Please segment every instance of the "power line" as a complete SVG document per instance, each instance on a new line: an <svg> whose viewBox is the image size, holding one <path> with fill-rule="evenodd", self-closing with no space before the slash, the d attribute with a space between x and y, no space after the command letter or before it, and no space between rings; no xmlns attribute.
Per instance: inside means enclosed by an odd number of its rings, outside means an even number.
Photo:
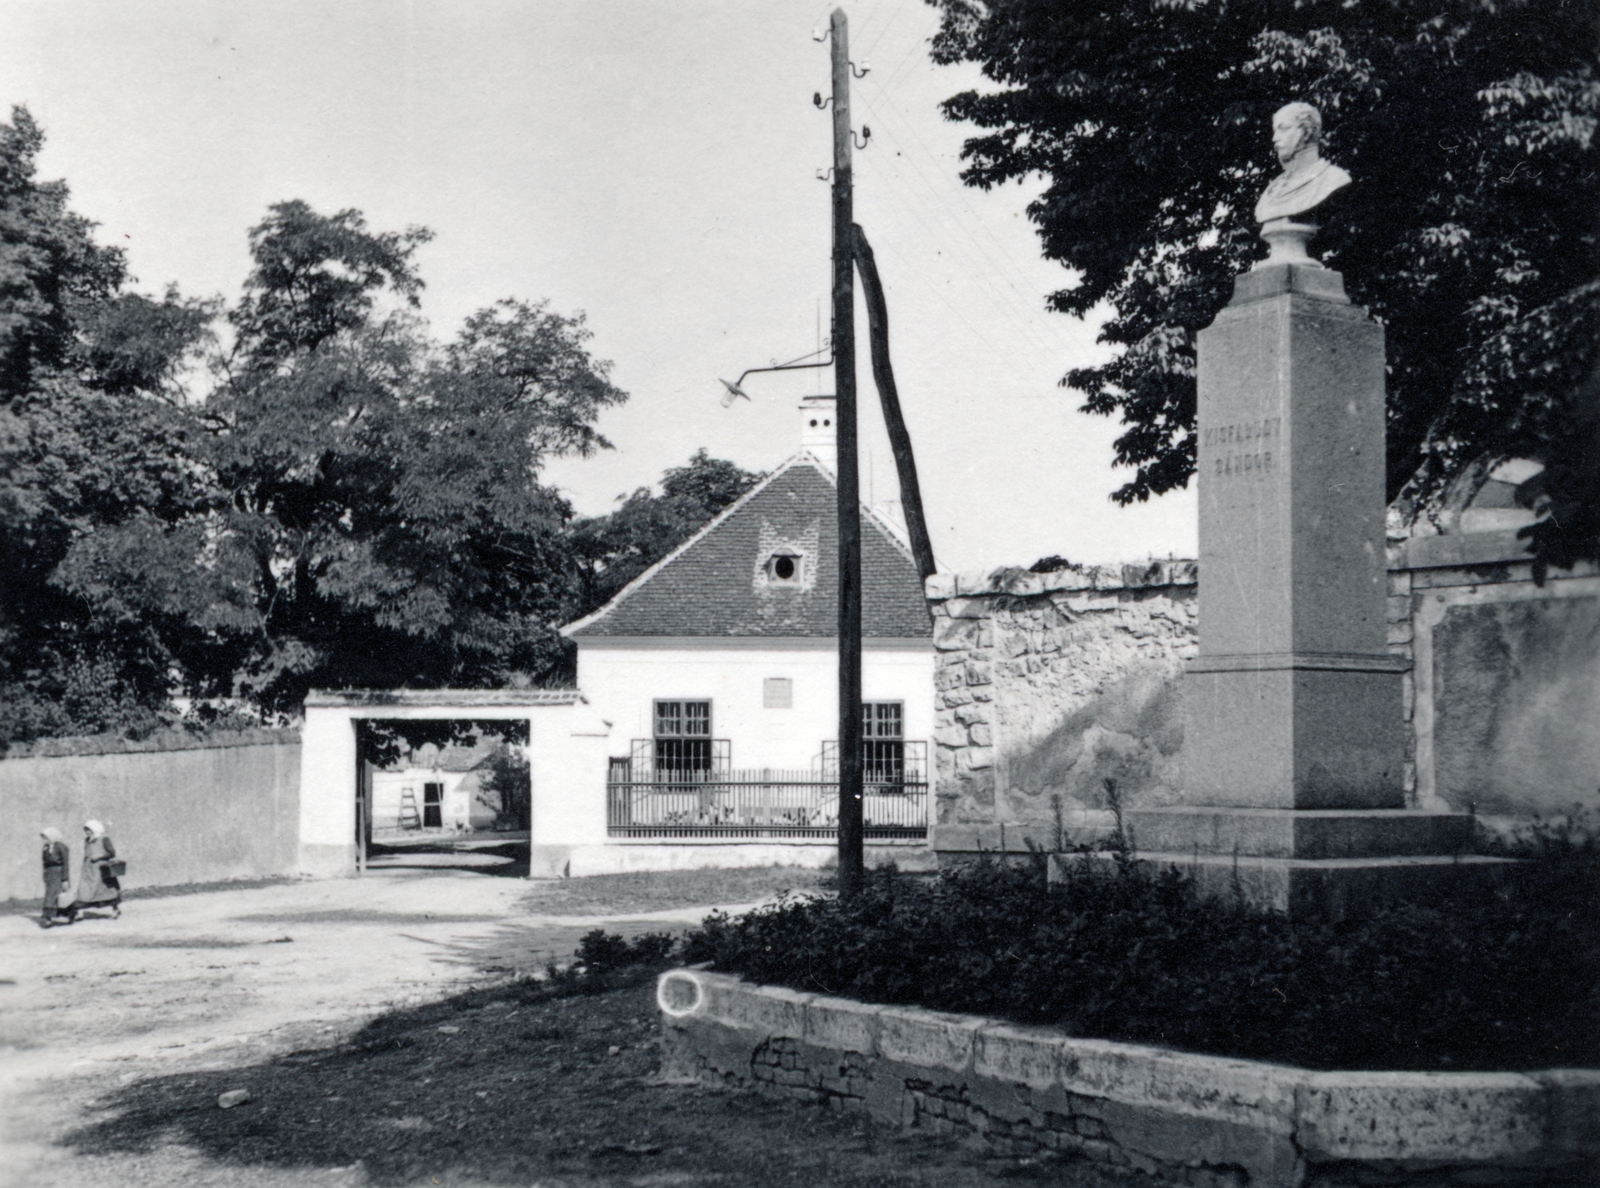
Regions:
<svg viewBox="0 0 1600 1188"><path fill-rule="evenodd" d="M919 169L914 158L905 156L905 149L901 148L901 157L916 174L923 193L915 193L910 181L894 171L871 170L872 176L882 178L891 188L903 194L899 206L934 240L954 249L964 241L982 262L961 261L968 272L998 305L1010 306L1017 301L1024 331L1042 350L1059 351L1060 345L1047 340L1042 333L1038 319L1042 313L1042 294L1038 306L1032 305L1020 288L1005 275L1006 269L994 259L973 234L967 222L954 216L949 210L949 202ZM931 226L925 214L930 214L943 225L938 228ZM887 133L888 142L895 145L899 143L891 128ZM957 249L956 256L965 255L965 251ZM977 214L968 209L975 219Z"/></svg>
<svg viewBox="0 0 1600 1188"><path fill-rule="evenodd" d="M1029 299L1013 278L1021 273L1008 247L1000 242L986 222L971 204L962 185L955 191L956 199L971 218L971 224L979 227L1004 259L1004 267L996 266L1017 296L1026 303ZM943 168L936 155L927 145L913 123L907 120L903 122L903 128L912 137L921 153L937 168ZM939 197L938 189L925 177L913 157L910 163L932 196ZM881 97L891 105L887 110L902 120L901 113L893 105L893 98L885 92ZM881 119L883 109L874 104L872 98L867 98L867 107ZM971 232L970 227L966 227L967 232L974 240L975 245L982 249ZM891 126L890 134L891 140L895 139Z"/></svg>

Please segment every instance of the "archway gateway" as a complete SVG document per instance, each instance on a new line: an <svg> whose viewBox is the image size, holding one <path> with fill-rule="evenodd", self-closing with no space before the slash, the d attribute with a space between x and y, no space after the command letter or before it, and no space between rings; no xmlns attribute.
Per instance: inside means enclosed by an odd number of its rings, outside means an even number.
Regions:
<svg viewBox="0 0 1600 1188"><path fill-rule="evenodd" d="M525 745L531 783L529 853L605 839L603 798L583 793L603 786L609 727L592 712L579 690L559 690L313 690L306 700L301 755L300 814L300 870L309 875L354 875L365 866L373 825L371 775L377 765L411 745L446 742L470 735L503 737ZM426 793L419 788L415 797L420 825Z"/></svg>

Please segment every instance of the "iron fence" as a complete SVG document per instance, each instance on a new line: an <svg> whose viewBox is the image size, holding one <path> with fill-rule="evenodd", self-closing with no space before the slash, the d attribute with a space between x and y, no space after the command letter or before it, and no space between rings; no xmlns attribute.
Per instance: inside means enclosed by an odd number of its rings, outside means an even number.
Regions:
<svg viewBox="0 0 1600 1188"><path fill-rule="evenodd" d="M765 768L689 771L658 768L650 759L650 748L635 746L629 758L612 758L607 786L608 834L614 837L651 838L728 838L817 839L837 836L838 784L833 772L818 764L811 770ZM904 743L904 759L890 771L881 766L864 782L863 811L866 837L873 840L926 838L928 792L925 743Z"/></svg>

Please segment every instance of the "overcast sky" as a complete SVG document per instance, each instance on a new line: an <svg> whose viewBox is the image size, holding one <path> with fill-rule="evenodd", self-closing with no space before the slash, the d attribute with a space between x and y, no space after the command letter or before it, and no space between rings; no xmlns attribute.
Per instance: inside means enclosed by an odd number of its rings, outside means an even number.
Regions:
<svg viewBox="0 0 1600 1188"><path fill-rule="evenodd" d="M701 447L751 468L768 469L797 449L799 395L832 388L831 372L749 378L752 402L721 408L719 378L809 352L828 321L829 194L815 172L829 164L831 121L810 99L829 90L829 49L811 40L830 8L797 0L618 0L254 2L235 0L8 0L0 5L0 100L27 105L48 134L41 173L68 180L75 209L98 222L101 239L125 246L140 288L235 298L248 265L245 233L274 201L300 197L324 212L355 206L381 231L422 223L438 236L420 252L425 314L440 337L452 335L466 314L504 296L547 299L559 313L586 312L595 355L614 362L613 378L632 398L601 421L616 450L548 470L582 513L599 513ZM970 130L941 119L937 101L981 82L975 71L934 67L926 53L938 14L921 0L865 0L848 5L852 58L871 67L854 91L853 123L872 127L870 147L856 155L855 213L875 248L890 307L893 357L941 570L1027 564L1043 554L1103 562L1195 550L1192 491L1119 510L1106 496L1124 477L1109 466L1116 423L1073 411L1082 398L1057 386L1066 369L1101 358L1094 325L1044 311L1045 296L1069 277L1043 260L1023 210L1037 187L981 192L959 185L959 145ZM879 501L897 497L867 360L864 314L858 320L863 429L862 485Z"/></svg>

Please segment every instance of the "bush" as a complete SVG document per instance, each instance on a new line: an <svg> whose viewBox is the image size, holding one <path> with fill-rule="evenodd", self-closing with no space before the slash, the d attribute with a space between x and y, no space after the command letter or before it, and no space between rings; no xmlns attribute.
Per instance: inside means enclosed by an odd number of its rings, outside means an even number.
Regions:
<svg viewBox="0 0 1600 1188"><path fill-rule="evenodd" d="M1202 898L1176 869L1152 873L1142 863L1074 867L1064 883L1045 889L1041 862L1028 870L984 862L925 883L879 871L855 901L796 897L736 919L714 915L686 939L683 959L796 989L1056 1025L1073 1034L1326 1068L1507 1069L1600 1064L1600 852L1591 844L1546 837L1532 857L1494 893L1463 884L1435 903L1383 906L1358 919L1293 918Z"/></svg>
<svg viewBox="0 0 1600 1188"><path fill-rule="evenodd" d="M597 993L623 985L630 985L670 965L677 942L669 933L645 933L631 940L598 928L584 934L574 955L577 960L565 967L559 967L552 962L546 970L547 984L560 989Z"/></svg>

